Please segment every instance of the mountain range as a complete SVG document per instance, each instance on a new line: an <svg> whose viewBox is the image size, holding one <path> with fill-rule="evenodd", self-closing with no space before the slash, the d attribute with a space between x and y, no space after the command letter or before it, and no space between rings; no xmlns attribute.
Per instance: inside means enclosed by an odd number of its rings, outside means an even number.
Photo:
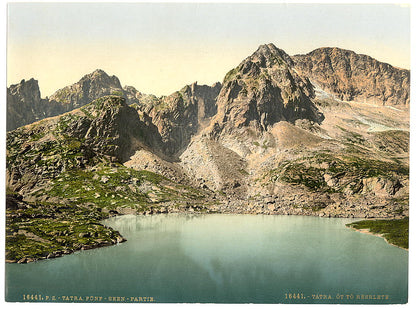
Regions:
<svg viewBox="0 0 416 309"><path fill-rule="evenodd" d="M397 218L408 216L410 71L397 68L364 55L337 48L321 48L304 55L289 56L286 52L272 44L265 44L227 73L222 82L210 86L193 83L167 96L160 97L142 93L131 86L122 87L118 78L97 70L81 78L79 82L61 89L48 98L41 98L38 81L31 79L9 87L7 93L7 176L8 204L7 257L9 261L25 262L47 257L52 250L54 256L122 241L122 237L114 231L99 227L99 219L114 214L175 212L290 214L332 217ZM27 218L55 227L64 225L66 230L83 230L67 235L53 235L53 228L43 230L27 224ZM68 217L75 218L79 224L68 223ZM29 243L27 250L21 249L22 242ZM84 233L91 235L86 242Z"/></svg>

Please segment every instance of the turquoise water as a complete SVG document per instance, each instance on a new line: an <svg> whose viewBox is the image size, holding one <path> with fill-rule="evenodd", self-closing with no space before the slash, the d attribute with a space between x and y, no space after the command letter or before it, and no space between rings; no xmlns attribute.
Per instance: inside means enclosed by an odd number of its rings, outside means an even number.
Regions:
<svg viewBox="0 0 416 309"><path fill-rule="evenodd" d="M105 302L114 301L195 302L242 303L405 303L407 299L407 283L408 251L389 245L381 238L356 232L344 226L352 219L344 219L291 216L237 215L179 215L169 214L149 216L124 216L108 219L104 223L118 230L129 241L115 246L79 252L59 258L26 264L6 264L6 301L88 301L92 299ZM380 300L361 300L362 295L369 295ZM118 299L109 297L125 297Z"/></svg>

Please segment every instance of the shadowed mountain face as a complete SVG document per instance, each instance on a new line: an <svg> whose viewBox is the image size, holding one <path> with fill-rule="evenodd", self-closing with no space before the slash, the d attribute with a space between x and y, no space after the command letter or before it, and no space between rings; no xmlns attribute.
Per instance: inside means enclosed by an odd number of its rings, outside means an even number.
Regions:
<svg viewBox="0 0 416 309"><path fill-rule="evenodd" d="M46 99L42 99L37 81L32 78L28 81L22 80L19 84L11 85L7 90L7 132L21 126L28 124L47 117L56 115L62 112L61 105L53 101L52 102Z"/></svg>
<svg viewBox="0 0 416 309"><path fill-rule="evenodd" d="M149 115L151 120L158 129L164 143L164 151L169 156L177 157L184 148L189 144L191 137L204 128L209 124L210 120L217 112L217 106L216 102L218 94L221 88L221 84L216 82L213 86L199 85L196 82L186 86L168 96L163 96L159 98L153 95L142 94L134 88L130 86L124 88L126 96L130 102L134 102L132 106L142 113Z"/></svg>
<svg viewBox="0 0 416 309"><path fill-rule="evenodd" d="M154 123L158 128L164 143L164 149L167 154L176 156L180 152L189 144L191 137L208 125L211 117L217 113L217 107L216 100L222 84L217 83L212 86L200 85L194 84L186 86L180 90L168 96L157 100L151 108L147 108L148 112Z"/></svg>
<svg viewBox="0 0 416 309"><path fill-rule="evenodd" d="M272 44L260 46L256 52L242 62L239 66L228 72L224 79L223 85L217 101L219 112L215 119L213 130L214 135L221 131L230 132L236 128L249 126L259 131L264 131L274 124L280 121L293 122L298 119L307 119L317 123L323 120L323 115L319 113L311 99L313 95L313 87L307 78L299 76L293 68L293 63L290 57L282 50L277 48Z"/></svg>
<svg viewBox="0 0 416 309"><path fill-rule="evenodd" d="M366 55L358 54L352 51L336 48L327 48L319 48L305 55L296 55L292 57L296 70L303 76L307 77L322 89L334 95L341 100L363 102L380 105L409 105L410 99L410 70L396 68L386 63L380 62Z"/></svg>
<svg viewBox="0 0 416 309"><path fill-rule="evenodd" d="M44 114L38 109L41 104L40 92L37 80L31 79L28 81L22 80L19 84L11 85L7 90L7 131L11 130L23 125L39 120L35 116L38 114Z"/></svg>

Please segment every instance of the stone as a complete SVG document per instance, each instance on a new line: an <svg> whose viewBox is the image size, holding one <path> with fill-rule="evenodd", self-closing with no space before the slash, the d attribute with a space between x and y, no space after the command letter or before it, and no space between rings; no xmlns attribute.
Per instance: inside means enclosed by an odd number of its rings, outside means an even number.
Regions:
<svg viewBox="0 0 416 309"><path fill-rule="evenodd" d="M18 260L17 263L22 264L22 263L26 263L27 262L27 258L22 258Z"/></svg>
<svg viewBox="0 0 416 309"><path fill-rule="evenodd" d="M382 105L409 105L410 101L410 70L402 69L393 66L386 63L380 62L367 55L357 54L352 51L339 48L328 48L319 48L305 55L296 55L291 57L294 63L294 66L301 76L306 76L317 84L324 90L332 94L339 99L347 101L352 101Z"/></svg>

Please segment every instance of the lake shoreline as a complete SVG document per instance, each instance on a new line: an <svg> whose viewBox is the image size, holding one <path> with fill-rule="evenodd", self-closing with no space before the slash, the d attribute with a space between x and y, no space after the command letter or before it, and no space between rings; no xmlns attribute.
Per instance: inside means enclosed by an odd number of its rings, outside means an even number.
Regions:
<svg viewBox="0 0 416 309"><path fill-rule="evenodd" d="M393 246L404 250L409 251L409 249L407 248L402 247L393 243L389 242L384 235L385 234L378 233L374 233L372 232L368 229L364 229L356 228L349 226L346 225L346 227L358 232L369 235L379 237L385 240L386 243Z"/></svg>
<svg viewBox="0 0 416 309"><path fill-rule="evenodd" d="M81 249L73 250L58 250L50 252L48 255L41 257L37 258L25 257L19 260L11 260L5 259L5 262L11 264L15 263L20 264L25 264L44 260L62 257L66 255L69 255L79 251L82 251L95 249L116 245L124 242L128 240L123 237L117 237L117 239L111 242L105 241L100 242L93 245L83 245L79 248Z"/></svg>
<svg viewBox="0 0 416 309"><path fill-rule="evenodd" d="M409 217L404 217L404 218L393 220L387 220L383 219L379 220L363 220L347 224L346 226L355 230L361 233L368 234L379 237L383 238L388 244L404 249L408 251L409 243Z"/></svg>
<svg viewBox="0 0 416 309"><path fill-rule="evenodd" d="M175 208L167 207L155 207L145 211L140 211L130 208L125 208L119 209L120 212L115 211L108 213L105 219L121 216L129 214L141 216L151 216L161 214L230 214L253 215L301 216L328 218L347 218L361 220L369 219L364 217L356 217L350 214L339 214L335 215L303 209L295 208L288 209L286 208L276 209L272 211L268 208L252 209L225 208L220 211L214 211L207 207L206 209L194 209L192 206ZM88 250L115 245L127 241L121 234L120 236L110 242L107 241L99 242L93 245L80 245L78 250L58 250L50 252L45 256L37 258L25 257L18 260L5 259L6 263L14 263L23 264L60 257L71 254L78 251ZM371 217L371 219L385 219L389 220L393 218L381 218ZM381 237L385 238L380 235L374 235ZM390 243L386 239L386 243ZM358 231L361 230L353 228ZM367 233L373 235L373 233Z"/></svg>

